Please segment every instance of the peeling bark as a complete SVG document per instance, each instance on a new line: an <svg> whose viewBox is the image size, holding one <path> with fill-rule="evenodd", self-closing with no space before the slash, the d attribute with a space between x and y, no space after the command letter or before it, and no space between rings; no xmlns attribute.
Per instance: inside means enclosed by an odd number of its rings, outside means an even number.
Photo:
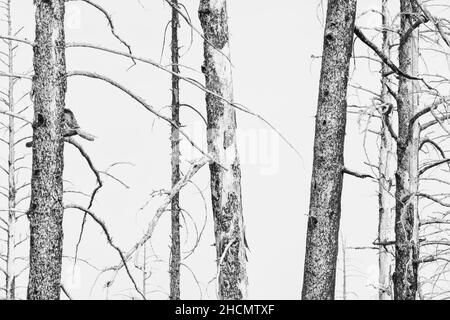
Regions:
<svg viewBox="0 0 450 320"><path fill-rule="evenodd" d="M379 160L379 210L378 237L378 243L387 243L393 240L395 236L394 230L395 222L395 174L396 165L394 140L386 123L391 122L392 108L384 108L380 111L383 118L381 132L381 138ZM391 289L392 285L391 276L394 269L394 247L387 245L380 245L378 262L379 266L379 300L392 300L393 294ZM382 0L382 22L383 38L382 49L385 56L391 59L391 40L389 28L390 27L388 5L388 0ZM388 90L389 76L386 76L391 70L387 64L383 63L381 72L382 74L382 82L381 99L384 105L391 104L392 100Z"/></svg>
<svg viewBox="0 0 450 320"><path fill-rule="evenodd" d="M399 300L415 300L417 290L417 263L419 255L418 230L419 221L418 216L418 197L412 195L418 192L418 159L420 134L419 125L417 121L411 126L409 121L417 111L419 103L418 86L417 81L399 77L398 102L399 132L398 138L397 149L396 194L396 218L395 222L396 244L396 264L394 276L394 299ZM419 45L419 31L417 27L399 45L399 67L403 72L417 77L418 71ZM401 12L401 33L405 34L417 20L420 9L409 0L400 0Z"/></svg>
<svg viewBox="0 0 450 320"><path fill-rule="evenodd" d="M35 0L36 10L36 36L34 50L34 73L32 91L34 106L33 139L33 150L31 192L31 201L28 216L30 224L30 269L28 289L28 299L35 300L55 300L60 298L61 269L63 236L63 151L64 147L63 132L63 112L65 104L66 80L65 49L64 20L64 0Z"/></svg>
<svg viewBox="0 0 450 320"><path fill-rule="evenodd" d="M327 300L334 299L335 288L336 265L338 253L338 243L344 163L344 146L347 104L346 99L350 60L352 51L353 37L356 9L356 0L329 0L328 5L324 39L322 65L315 134L313 168L311 186L311 194L308 224L303 287L302 298L306 300Z"/></svg>
<svg viewBox="0 0 450 320"><path fill-rule="evenodd" d="M210 154L217 162L210 164L212 204L215 228L217 262L219 271L218 278L218 294L220 299L227 300L238 300L247 298L246 252L244 236L244 225L242 209L241 186L241 173L236 141L236 118L235 109L222 99L210 94L206 94L207 115L208 129L207 136L208 150ZM199 16L204 33L204 63L202 70L205 75L207 89L225 98L229 101L233 100L232 68L230 62L224 54L229 53L229 40L227 7L226 0L200 0Z"/></svg>

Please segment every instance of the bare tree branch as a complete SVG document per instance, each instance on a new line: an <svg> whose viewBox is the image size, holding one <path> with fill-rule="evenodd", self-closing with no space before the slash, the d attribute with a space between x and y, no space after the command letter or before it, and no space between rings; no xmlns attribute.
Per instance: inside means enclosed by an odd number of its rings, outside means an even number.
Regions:
<svg viewBox="0 0 450 320"><path fill-rule="evenodd" d="M95 167L90 157L81 145L72 138L67 136L64 140L76 148L77 148L80 153L88 164L91 170L94 174L96 178L97 182L97 186L91 194L90 201L87 209L90 210L93 204L96 195L103 185L103 182L100 175L99 171ZM75 267L77 261L78 255L79 246L81 242L86 221L87 214L85 211L84 215L76 247L75 251L74 266Z"/></svg>
<svg viewBox="0 0 450 320"><path fill-rule="evenodd" d="M205 164L209 162L208 157L204 157L200 159L193 162L191 167L187 173L180 180L166 197L165 201L158 209L155 215L148 225L147 230L141 240L134 245L124 256L120 264L116 266L106 269L106 271L111 270L115 271L115 275L123 267L133 254L149 240L150 240L153 234L155 228L158 222L162 215L167 209L170 204L173 197L180 192L180 191L193 177ZM111 281L111 284L114 280L115 276Z"/></svg>
<svg viewBox="0 0 450 320"><path fill-rule="evenodd" d="M387 65L397 74L408 79L413 80L422 80L422 78L418 78L407 74L400 70L374 43L367 38L359 28L355 26L354 32L357 37L370 48L378 55L383 62Z"/></svg>
<svg viewBox="0 0 450 320"><path fill-rule="evenodd" d="M70 204L63 207L66 209L77 209L89 215L101 228L105 234L107 241L111 247L113 247L118 253L126 270L127 274L129 278L133 284L135 289L145 301L146 297L142 293L135 281L126 263L126 260L120 248L114 243L112 238L108 230L104 221L98 217L91 211L78 205L74 204Z"/></svg>
<svg viewBox="0 0 450 320"><path fill-rule="evenodd" d="M154 60L140 57L119 51L100 46L86 43L67 43L66 46L68 48L89 48L127 57L132 57L136 60L144 63L149 64L159 69L176 76L181 80L190 84L198 88L204 92L224 101L239 110L255 117L262 121L278 134L283 141L302 159L303 159L300 153L286 137L278 129L262 116L252 111L247 107L243 105L229 100L213 91L207 89L206 87L196 80L192 78L184 76L182 74L174 72Z"/></svg>
<svg viewBox="0 0 450 320"><path fill-rule="evenodd" d="M100 11L106 18L110 27L111 32L115 38L119 40L128 50L131 56L132 54L131 46L116 33L114 24L111 15L104 8L97 4L89 0L65 0L66 2L75 1L81 1L86 3L90 5ZM133 57L130 57L133 62L133 66L137 64Z"/></svg>
<svg viewBox="0 0 450 320"><path fill-rule="evenodd" d="M368 174L362 174L355 171L349 170L351 169L344 168L343 171L343 173L348 174L355 177L363 179L367 178L371 178L373 179L375 178Z"/></svg>
<svg viewBox="0 0 450 320"><path fill-rule="evenodd" d="M114 80L105 76L96 73L83 71L73 71L67 73L67 77L74 76L82 76L102 80L114 86L127 94L142 105L149 111L158 117L164 120L179 130L180 133L188 140L191 145L199 151L210 160L217 163L217 160L214 159L208 154L192 140L182 128L170 118L165 116L160 113L153 107L147 103L144 99L133 93L128 89ZM218 164L222 166L219 162Z"/></svg>

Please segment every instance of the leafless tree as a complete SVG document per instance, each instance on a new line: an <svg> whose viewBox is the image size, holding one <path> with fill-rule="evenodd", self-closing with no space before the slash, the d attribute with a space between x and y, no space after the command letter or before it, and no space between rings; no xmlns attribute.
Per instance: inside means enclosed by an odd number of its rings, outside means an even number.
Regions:
<svg viewBox="0 0 450 320"><path fill-rule="evenodd" d="M0 109L0 113L8 115L8 124L1 123L7 131L8 137L7 139L0 138L0 142L2 142L8 147L8 164L7 168L0 164L1 169L8 175L8 186L1 186L2 190L0 195L4 196L8 203L7 217L1 219L2 227L7 236L7 245L6 252L2 260L5 259L6 269L1 268L5 275L5 287L6 299L12 300L16 298L16 280L27 268L18 260L22 258L18 252L18 247L26 242L26 238L19 237L22 229L18 222L25 216L23 206L29 199L29 183L23 183L22 179L27 176L29 167L27 164L28 154L22 154L18 148L25 138L22 137L23 132L30 128L28 119L25 114L30 106L27 100L29 91L27 87L26 92L18 96L17 93L17 85L21 77L14 77L15 69L15 59L19 46L12 40L5 40L7 50L1 51L2 57L0 61L8 69L1 75L7 77L7 90L1 92L5 98L1 98L1 101L8 109ZM2 1L6 27L8 37L14 37L23 29L21 28L14 30L13 19L11 12L11 0Z"/></svg>
<svg viewBox="0 0 450 320"><path fill-rule="evenodd" d="M409 1L401 3L399 17L400 25L393 24L382 27L383 38L382 49L378 48L362 31L359 27L354 28L356 36L374 52L382 63L382 78L383 88L381 96L368 89L363 89L374 95L373 100L377 100L377 107L381 112L379 118L382 124L382 132L371 131L381 137L379 168L379 177L380 197L391 195L396 203L395 239L390 239L389 234L393 231L387 229L383 241L380 233L374 244L380 246L380 253L394 253L389 248L395 245L396 262L393 285L396 299L408 299L423 298L431 296L421 286L430 283L426 271L419 279L418 267L432 262L437 263L439 271L430 277L439 280L445 272L441 267L446 261L445 241L439 239L445 232L446 219L427 212L426 207L449 205L444 201L448 195L444 193L435 195L423 192L423 185L446 183L444 178L428 178L424 175L432 169L448 163L445 153L445 148L441 145L446 141L440 136L431 137L429 129L435 126L448 133L443 121L447 120L447 97L440 93L447 82L447 77L442 74L419 74L419 56L427 69L427 52L446 53L441 49L440 39L448 46L448 42L445 30L448 26L446 20L433 15L422 1ZM397 162L395 188L397 192L393 195L394 184L383 185L384 174L382 169L386 169L386 139L389 131L392 140L397 142ZM399 67L394 63L388 50L398 46L399 54ZM428 155L430 146L441 159L437 160L427 157L419 157L419 150ZM398 110L398 134L389 118ZM386 43L386 32L390 33L394 40ZM382 277L388 273L382 273L380 264L380 290L382 290ZM421 101L429 104L420 108L419 97ZM397 75L398 83L393 80L393 74ZM385 201L380 203L380 208L387 205ZM434 253L429 249L436 245ZM437 286L432 285L433 292ZM378 61L370 57L365 57L372 60ZM419 29L425 25L424 30Z"/></svg>
<svg viewBox="0 0 450 320"><path fill-rule="evenodd" d="M50 300L59 299L61 279L63 235L63 170L64 164L63 160L64 142L63 138L64 126L63 122L65 102L66 84L66 71L65 52L64 17L65 7L64 0L56 0L52 1L36 0L36 36L33 61L34 71L32 94L34 105L33 140L33 157L31 187L31 202L28 214L30 225L30 269L28 289L28 300Z"/></svg>
<svg viewBox="0 0 450 320"><path fill-rule="evenodd" d="M216 162L210 163L212 204L216 242L216 249L218 269L218 295L220 299L229 300L246 299L247 293L246 245L243 214L242 209L241 180L241 173L236 141L236 111L230 103L207 92L206 101L208 128L207 142L209 152ZM216 1L208 0L201 0L199 10L200 21L204 32L204 63L202 70L206 79L206 88L229 101L233 101L232 67L229 56L229 39L227 1L223 0Z"/></svg>
<svg viewBox="0 0 450 320"><path fill-rule="evenodd" d="M415 80L400 77L397 101L399 124L399 131L397 143L396 201L396 219L395 223L396 243L396 266L394 276L394 299L406 300L415 299L417 288L417 262L419 255L418 234L419 230L418 207L418 199L416 195L418 191L418 175L419 127L417 122L411 122L412 117L418 110L419 105L418 96L419 87ZM401 36L399 47L399 68L403 73L414 76L418 75L419 43L418 29L412 25L418 20L419 9L410 1L402 0L401 5ZM411 28L416 29L410 32Z"/></svg>
<svg viewBox="0 0 450 320"><path fill-rule="evenodd" d="M356 11L356 0L340 0L338 1L328 1L327 15L324 38L322 65L315 133L313 169L311 185L310 207L308 221L305 263L302 298L308 300L325 300L334 299L340 216L341 212L341 198L344 169L344 145L347 103L346 98L349 67L353 44L353 33Z"/></svg>
<svg viewBox="0 0 450 320"><path fill-rule="evenodd" d="M391 70L386 63L382 63L382 68L381 72L382 78L381 103L379 110L381 119L380 142L379 161L378 168L379 172L378 176L379 190L379 218L378 229L379 255L379 300L392 300L393 296L391 279L394 268L394 263L393 258L395 254L393 246L387 243L394 239L395 201L395 177L394 175L396 166L395 161L395 155L396 151L395 140L392 134L392 117L394 110L391 94L389 92L390 81L389 76ZM391 25L389 7L389 0L382 0L382 48L383 52L387 57L391 57L392 36L390 31Z"/></svg>
<svg viewBox="0 0 450 320"><path fill-rule="evenodd" d="M181 260L180 237L180 196L178 192L171 200L171 235L172 243L171 248L170 271L170 300L180 300L180 270ZM179 62L179 50L178 31L179 25L178 0L173 0L172 17L171 21L172 39L171 47L172 61L172 70L175 74L172 75L172 121L180 125L180 80L176 74L180 73ZM171 162L172 170L172 189L180 180L180 136L178 128L171 126L171 138L172 158Z"/></svg>

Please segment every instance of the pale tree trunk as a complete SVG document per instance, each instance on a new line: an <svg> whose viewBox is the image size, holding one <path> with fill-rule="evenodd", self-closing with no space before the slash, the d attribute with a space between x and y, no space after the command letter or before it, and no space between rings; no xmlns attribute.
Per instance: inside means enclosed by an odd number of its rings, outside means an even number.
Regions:
<svg viewBox="0 0 450 320"><path fill-rule="evenodd" d="M346 254L346 242L342 237L342 268L343 282L342 286L343 296L343 300L347 300L347 273Z"/></svg>
<svg viewBox="0 0 450 320"><path fill-rule="evenodd" d="M63 152L64 148L63 133L63 110L65 103L66 81L65 50L64 19L64 0L35 0L36 10L36 36L34 50L34 73L32 91L34 106L32 176L31 185L31 202L28 215L30 223L30 266L28 290L28 299L37 300L48 300L59 299L60 294L61 271L63 236Z"/></svg>
<svg viewBox="0 0 450 320"><path fill-rule="evenodd" d="M15 118L11 116L9 118L9 141L8 176L9 191L8 200L9 213L8 218L7 258L6 279L6 298L9 300L15 300L15 250L16 240L15 236L16 224L16 197L17 189L15 175L15 163L16 159L15 154ZM9 77L8 90L8 98L9 110L12 114L15 112L14 87L17 79ZM13 59L14 53L14 46L13 41L9 40L8 43L8 67L10 75L14 73L14 63ZM7 13L8 36L13 37L11 15L11 0L6 1Z"/></svg>
<svg viewBox="0 0 450 320"><path fill-rule="evenodd" d="M418 232L418 199L416 194L418 190L418 162L419 140L419 129L417 121L411 126L409 121L417 111L419 97L418 92L419 88L417 81L399 77L398 104L399 130L397 148L396 199L396 218L395 222L396 244L396 263L394 277L394 299L399 300L412 300L416 299L417 283L417 261L419 253ZM417 27L404 41L400 41L399 50L399 68L403 73L413 76L418 76L419 40L419 32ZM418 18L419 9L409 0L401 0L401 34L405 34Z"/></svg>
<svg viewBox="0 0 450 320"><path fill-rule="evenodd" d="M172 198L171 205L171 240L170 279L170 300L180 300L180 267L181 263L180 240L180 215L179 192ZM179 74L179 49L178 38L179 18L177 9L178 5L178 0L172 0L173 5L171 22L172 36L171 50L172 54L172 71ZM178 129L172 126L171 133L171 138L172 158L171 162L172 170L172 189L180 181L180 135ZM176 75L172 75L172 119L176 124L180 125L180 114L179 79Z"/></svg>
<svg viewBox="0 0 450 320"><path fill-rule="evenodd" d="M379 255L379 300L392 300L393 296L391 288L392 283L391 278L394 268L394 246L387 244L394 240L395 234L394 230L395 220L395 171L396 167L395 158L395 142L390 132L387 124L391 122L393 110L391 97L388 90L389 80L388 74L391 70L384 62L382 65L382 85L381 98L383 105L381 109L382 124L380 141L379 170L379 220L378 229ZM391 45L390 26L388 4L388 0L382 0L382 32L383 36L382 49L385 56L390 58L391 54L390 45Z"/></svg>
<svg viewBox="0 0 450 320"><path fill-rule="evenodd" d="M241 173L236 141L236 116L234 107L219 97L207 93L206 98L208 126L207 140L209 153L217 162L210 164L212 205L215 225L216 250L218 267L218 295L220 299L229 300L246 299L247 292L246 249L242 208L241 187ZM200 0L199 15L205 38L204 47L204 56L205 60L202 69L206 77L206 88L229 101L233 101L232 66L226 55L229 55L229 38L227 8L226 0Z"/></svg>
<svg viewBox="0 0 450 320"><path fill-rule="evenodd" d="M356 0L329 0L324 37L322 64L315 132L313 167L308 225L302 298L308 300L323 300L334 299L335 293L336 264L338 253L338 243L344 163L344 146L347 102L346 101L350 59L352 51L356 6Z"/></svg>
<svg viewBox="0 0 450 320"><path fill-rule="evenodd" d="M145 298L147 295L147 286L146 282L148 277L147 274L148 273L147 268L147 252L146 243L144 243L143 248L143 259L142 272L143 276L142 280L142 293Z"/></svg>

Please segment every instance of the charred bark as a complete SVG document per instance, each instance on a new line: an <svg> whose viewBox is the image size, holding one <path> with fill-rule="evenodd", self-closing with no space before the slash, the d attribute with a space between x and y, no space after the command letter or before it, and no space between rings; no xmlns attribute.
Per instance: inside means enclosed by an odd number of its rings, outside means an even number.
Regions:
<svg viewBox="0 0 450 320"><path fill-rule="evenodd" d="M170 271L170 300L180 300L180 270L181 260L180 237L180 215L179 192L172 198L171 205L171 248ZM171 133L171 138L172 158L171 162L172 170L172 189L180 181L180 136L179 131L176 127L172 126ZM171 21L172 39L171 47L172 57L172 71L177 74L180 72L179 67L179 49L178 38L179 18L177 9L172 8L172 17ZM172 74L172 119L176 124L180 125L180 93L179 87L180 81L178 76ZM172 0L173 6L178 7L178 0Z"/></svg>
<svg viewBox="0 0 450 320"><path fill-rule="evenodd" d="M28 216L30 224L30 266L28 290L28 299L35 300L54 300L60 298L60 291L63 236L63 155L64 145L63 134L64 130L63 123L66 87L65 43L64 26L64 0L35 0L36 10L36 34L33 59L34 73L32 88L32 96L34 104L32 175L31 186L31 201Z"/></svg>
<svg viewBox="0 0 450 320"><path fill-rule="evenodd" d="M418 230L419 221L418 216L418 199L417 195L418 189L418 168L419 138L420 133L418 121L410 125L410 120L417 111L419 97L418 93L419 89L417 81L399 77L398 106L399 130L397 148L396 197L396 216L395 220L396 248L394 283L394 299L399 300L415 300L417 290L417 263L419 255ZM416 27L410 34L401 38L399 49L399 67L403 72L414 76L418 74L419 42L419 31ZM401 34L406 35L419 17L419 8L410 0L400 0L401 12Z"/></svg>
<svg viewBox="0 0 450 320"><path fill-rule="evenodd" d="M236 118L235 109L227 102L212 94L206 94L207 117L208 127L207 136L208 150L210 154L216 161L210 164L212 204L214 218L218 271L218 295L221 300L237 300L247 298L246 250L245 246L241 191L241 173L236 141ZM228 57L226 56L229 52L229 38L227 8L226 0L200 0L199 16L204 33L204 63L202 70L205 75L207 89L230 101L233 100L232 68Z"/></svg>
<svg viewBox="0 0 450 320"><path fill-rule="evenodd" d="M322 65L316 121L315 134L313 167L308 225L302 298L306 300L325 300L334 299L336 267L338 252L338 241L341 210L341 197L343 181L344 157L344 146L347 102L346 101L350 59L352 51L356 6L356 0L329 0L324 37Z"/></svg>

